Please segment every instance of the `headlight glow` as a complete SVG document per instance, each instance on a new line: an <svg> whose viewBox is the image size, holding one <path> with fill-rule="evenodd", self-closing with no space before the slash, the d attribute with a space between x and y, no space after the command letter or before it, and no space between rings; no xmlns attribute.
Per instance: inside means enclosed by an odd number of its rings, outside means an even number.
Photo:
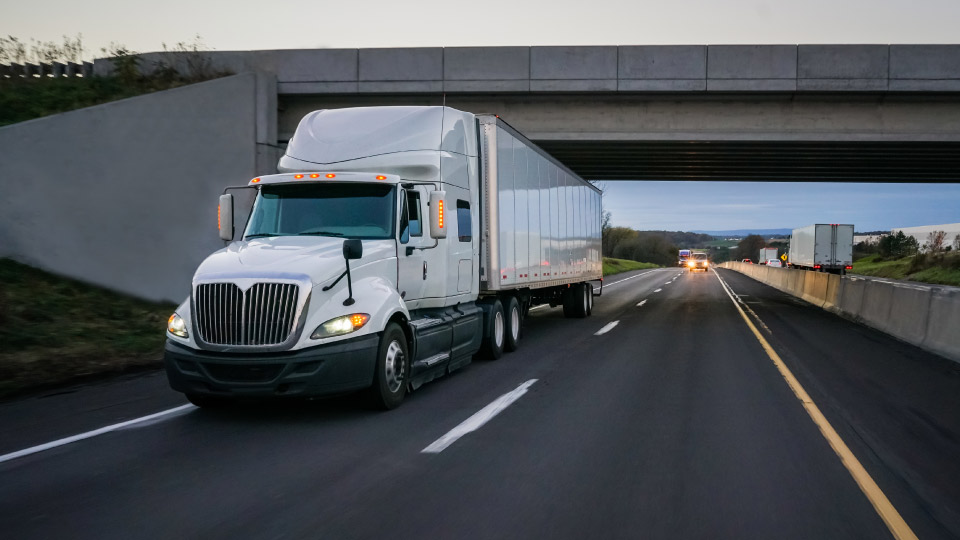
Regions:
<svg viewBox="0 0 960 540"><path fill-rule="evenodd" d="M369 321L370 315L363 313L357 313L346 315L329 320L325 322L316 328L311 336L311 339L319 339L347 334L355 331L363 327Z"/></svg>
<svg viewBox="0 0 960 540"><path fill-rule="evenodd" d="M687 264L690 268L691 267L695 266L695 262L693 260L689 260Z"/></svg>
<svg viewBox="0 0 960 540"><path fill-rule="evenodd" d="M185 322L177 313L173 313L168 320L167 331L174 335L183 338L187 338L188 334Z"/></svg>

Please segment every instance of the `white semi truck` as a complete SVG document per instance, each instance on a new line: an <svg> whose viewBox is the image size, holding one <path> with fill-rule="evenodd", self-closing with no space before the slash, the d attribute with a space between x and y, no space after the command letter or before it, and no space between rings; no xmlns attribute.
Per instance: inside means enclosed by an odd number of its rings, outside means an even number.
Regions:
<svg viewBox="0 0 960 540"><path fill-rule="evenodd" d="M252 179L244 188L230 188L219 200L220 237L230 243L207 258L194 273L191 294L169 319L164 362L171 386L199 406L222 405L239 398L312 397L365 389L374 405L388 409L399 405L409 390L467 364L478 351L493 359L518 347L523 319L530 307L539 304L562 305L564 316L577 318L591 315L596 281L602 293L600 192L494 115L476 115L445 107L373 107L314 111L303 118L278 165L279 173ZM234 189L245 189L255 200L245 223L235 206Z"/></svg>
<svg viewBox="0 0 960 540"><path fill-rule="evenodd" d="M849 224L815 224L792 230L788 258L789 266L802 269L834 273L843 275L846 270L852 269L853 259L853 246L854 226Z"/></svg>
<svg viewBox="0 0 960 540"><path fill-rule="evenodd" d="M757 260L759 264L767 264L767 261L771 259L778 259L778 252L777 248L765 248L760 248L759 256Z"/></svg>

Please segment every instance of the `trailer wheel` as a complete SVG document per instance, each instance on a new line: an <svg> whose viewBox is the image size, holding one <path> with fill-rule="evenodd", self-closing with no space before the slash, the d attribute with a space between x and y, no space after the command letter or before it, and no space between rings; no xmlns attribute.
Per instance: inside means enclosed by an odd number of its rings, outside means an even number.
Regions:
<svg viewBox="0 0 960 540"><path fill-rule="evenodd" d="M481 352L482 356L488 359L493 360L501 358L503 354L506 335L506 324L503 307L499 300L494 300L489 306L489 310L485 310L487 315Z"/></svg>
<svg viewBox="0 0 960 540"><path fill-rule="evenodd" d="M403 330L395 323L390 322L381 336L375 368L374 379L368 395L370 404L377 409L388 410L399 406L406 394L409 369L407 340Z"/></svg>
<svg viewBox="0 0 960 540"><path fill-rule="evenodd" d="M586 283L585 287L587 294L587 316L592 316L592 310L594 302L594 288L592 283Z"/></svg>
<svg viewBox="0 0 960 540"><path fill-rule="evenodd" d="M505 329L505 338L503 346L508 353L518 349L523 319L519 303L516 297L511 296L506 302L505 320L506 324Z"/></svg>
<svg viewBox="0 0 960 540"><path fill-rule="evenodd" d="M588 314L588 303L589 303L587 287L585 283L576 283L564 291L564 315L568 318L585 318Z"/></svg>

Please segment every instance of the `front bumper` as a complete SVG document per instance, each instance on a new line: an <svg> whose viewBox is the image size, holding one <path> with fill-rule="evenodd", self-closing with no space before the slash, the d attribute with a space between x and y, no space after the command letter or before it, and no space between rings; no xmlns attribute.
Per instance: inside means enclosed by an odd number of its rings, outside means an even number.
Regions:
<svg viewBox="0 0 960 540"><path fill-rule="evenodd" d="M312 397L335 394L364 388L372 385L379 342L378 334L353 339L301 350L276 353L220 353L189 348L168 339L165 346L164 363L169 382L173 389L183 393L224 397Z"/></svg>

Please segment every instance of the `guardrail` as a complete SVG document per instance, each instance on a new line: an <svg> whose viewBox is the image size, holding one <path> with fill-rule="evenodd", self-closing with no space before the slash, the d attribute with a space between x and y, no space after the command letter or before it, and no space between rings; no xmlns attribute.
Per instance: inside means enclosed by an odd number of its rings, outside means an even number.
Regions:
<svg viewBox="0 0 960 540"><path fill-rule="evenodd" d="M55 62L51 63L0 64L0 79L40 79L50 77L93 77L94 65L90 62L75 63L71 62L64 63Z"/></svg>
<svg viewBox="0 0 960 540"><path fill-rule="evenodd" d="M727 261L719 266L739 272L812 304L891 335L899 339L960 363L960 288L910 283L851 276L842 276L810 271L781 268Z"/></svg>

